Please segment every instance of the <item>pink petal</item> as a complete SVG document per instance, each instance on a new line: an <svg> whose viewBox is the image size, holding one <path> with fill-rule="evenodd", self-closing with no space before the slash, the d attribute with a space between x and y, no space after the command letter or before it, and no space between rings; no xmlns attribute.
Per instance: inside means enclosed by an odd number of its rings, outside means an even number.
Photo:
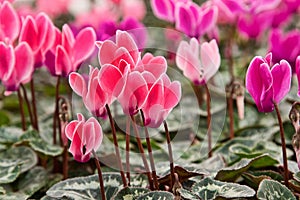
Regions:
<svg viewBox="0 0 300 200"><path fill-rule="evenodd" d="M116 35L116 43L119 48L122 47L126 48L129 53L131 56L135 65L138 61L139 57L139 53L138 48L134 40L131 36L130 34L125 31L121 31L117 30Z"/></svg>
<svg viewBox="0 0 300 200"><path fill-rule="evenodd" d="M164 102L165 100L164 108L167 109L171 109L175 107L178 104L181 97L181 86L180 82L176 81L174 81L169 86L164 88Z"/></svg>
<svg viewBox="0 0 300 200"><path fill-rule="evenodd" d="M194 36L195 26L195 19L193 14L191 10L190 11L184 3L178 3L176 6L175 13L176 29L183 32L189 36Z"/></svg>
<svg viewBox="0 0 300 200"><path fill-rule="evenodd" d="M298 96L300 96L300 56L298 56L296 60L295 69L297 77L298 83Z"/></svg>
<svg viewBox="0 0 300 200"><path fill-rule="evenodd" d="M67 54L72 55L72 53L74 50L73 48L75 43L75 39L73 33L70 28L68 24L65 24L62 29L61 40L61 44L64 48Z"/></svg>
<svg viewBox="0 0 300 200"><path fill-rule="evenodd" d="M202 11L201 16L201 21L198 23L200 23L197 28L200 36L211 30L215 26L217 19L217 8L213 6L214 7L208 8Z"/></svg>
<svg viewBox="0 0 300 200"><path fill-rule="evenodd" d="M135 71L128 74L127 80L125 84L124 89L118 98L118 100L123 108L123 112L128 115L135 115L144 103L146 99L148 92L147 82L146 82L141 73Z"/></svg>
<svg viewBox="0 0 300 200"><path fill-rule="evenodd" d="M7 37L12 41L13 41L18 37L20 29L20 21L18 15L11 5L8 1L3 1L5 2L1 5L0 12L0 20L1 28L3 31L6 37Z"/></svg>
<svg viewBox="0 0 300 200"><path fill-rule="evenodd" d="M154 57L150 60L148 62L144 62L143 60L144 66L144 70L151 72L156 78L158 78L164 73L166 73L167 69L167 62L165 58L161 56L157 56L155 57Z"/></svg>
<svg viewBox="0 0 300 200"><path fill-rule="evenodd" d="M69 140L72 140L75 132L79 123L76 119L76 121L74 120L69 123L67 125L65 129L65 133L66 135Z"/></svg>
<svg viewBox="0 0 300 200"><path fill-rule="evenodd" d="M86 87L86 83L84 79L79 73L73 72L69 75L69 82L70 86L76 94L83 97L85 96L87 91L86 92L87 85Z"/></svg>
<svg viewBox="0 0 300 200"><path fill-rule="evenodd" d="M221 60L219 52L218 46L215 40L213 40L209 42L210 43L204 42L201 46L200 54L201 56L201 62L204 69L204 73L203 75L206 82L217 72L220 66L220 62Z"/></svg>
<svg viewBox="0 0 300 200"><path fill-rule="evenodd" d="M93 117L90 117L86 122L87 125L89 125L85 127L85 132L88 133L90 134L88 135L94 135L86 140L89 144L90 143L87 147L88 150L88 147L97 151L97 150L100 146L102 142L103 138L103 134L102 129L98 121Z"/></svg>
<svg viewBox="0 0 300 200"><path fill-rule="evenodd" d="M67 77L70 72L72 72L72 68L73 70L69 56L66 51L61 45L57 46L56 54L55 65L56 71L56 75L61 75L59 76Z"/></svg>
<svg viewBox="0 0 300 200"><path fill-rule="evenodd" d="M174 8L171 3L170 0L151 0L151 6L153 10L154 15L161 19L172 22L174 22Z"/></svg>
<svg viewBox="0 0 300 200"><path fill-rule="evenodd" d="M39 41L41 45L41 48L42 54L45 54L47 50L48 50L51 48L55 41L56 37L56 31L54 26L50 18L44 13L39 13L36 17L36 22L38 30L39 36Z"/></svg>
<svg viewBox="0 0 300 200"><path fill-rule="evenodd" d="M14 70L17 75L17 78L19 82L24 84L29 82L32 78L32 75L34 71L34 58L32 50L26 42L22 42L16 47L15 51L16 61Z"/></svg>
<svg viewBox="0 0 300 200"><path fill-rule="evenodd" d="M113 62L115 53L117 51L118 47L117 48L116 44L109 40L106 40L102 45L100 49L99 48L99 52L98 59L99 57L99 62L101 66L105 64L111 64Z"/></svg>
<svg viewBox="0 0 300 200"><path fill-rule="evenodd" d="M116 97L119 95L123 88L125 82L124 81L123 76L119 69L113 65L109 64L105 64L107 65L102 66L99 73L99 78L98 76L99 83L102 89L110 95L112 95Z"/></svg>
<svg viewBox="0 0 300 200"><path fill-rule="evenodd" d="M125 62L128 63L130 67L130 69L134 69L135 67L135 62L131 56L129 52L126 48L122 47L121 47L115 52L115 56L114 59L111 64L116 65L114 66L118 66L121 60L127 61Z"/></svg>
<svg viewBox="0 0 300 200"><path fill-rule="evenodd" d="M11 45L7 45L3 42L0 41L0 79L2 79L2 81L5 81L10 78L13 72L14 72L15 60L15 56L13 47Z"/></svg>
<svg viewBox="0 0 300 200"><path fill-rule="evenodd" d="M273 78L274 101L277 103L279 103L287 94L290 91L291 83L292 72L291 67L287 61L283 60L278 64L274 65L271 71Z"/></svg>
<svg viewBox="0 0 300 200"><path fill-rule="evenodd" d="M74 56L73 54L74 60L74 65L76 66L86 59L91 55L95 48L94 43L95 45L96 35L93 29L89 27L80 31L76 38L75 44L73 50L74 48Z"/></svg>
<svg viewBox="0 0 300 200"><path fill-rule="evenodd" d="M19 41L24 41L28 43L31 48L34 52L38 51L39 45L38 30L35 21L31 16L27 16L25 19L25 20L22 25L22 28L20 34Z"/></svg>

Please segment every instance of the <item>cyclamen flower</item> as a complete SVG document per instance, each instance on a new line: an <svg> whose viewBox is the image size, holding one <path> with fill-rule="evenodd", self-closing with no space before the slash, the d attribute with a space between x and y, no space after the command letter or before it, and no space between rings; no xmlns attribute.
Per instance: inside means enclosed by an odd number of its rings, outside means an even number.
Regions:
<svg viewBox="0 0 300 200"><path fill-rule="evenodd" d="M37 67L41 67L45 59L45 55L47 51L51 48L55 40L56 35L55 34L55 28L52 22L48 16L44 13L40 13L34 18L29 15L24 19L19 39L19 41L24 41L28 43L33 51L35 56L35 66Z"/></svg>
<svg viewBox="0 0 300 200"><path fill-rule="evenodd" d="M87 162L90 158L90 156L92 152L92 150L96 151L100 146L102 142L103 136L102 128L101 127L99 123L96 119L92 117L90 118L86 121L83 115L79 113L78 115L77 113L77 119L79 120L74 120L72 121L66 126L65 131L67 137L71 142L71 144L69 150L72 154L75 160L81 162Z"/></svg>
<svg viewBox="0 0 300 200"><path fill-rule="evenodd" d="M145 118L145 125L152 128L156 128L160 126L165 119L166 119L168 115L172 110L178 103L181 97L181 84L177 81L171 82L169 78L166 74L161 75L160 79L157 79L149 74L145 75L144 73L144 78L145 78L150 89L148 94L147 99L144 104L141 108L143 110Z"/></svg>
<svg viewBox="0 0 300 200"><path fill-rule="evenodd" d="M45 62L50 72L53 76L61 76L66 77L72 72L77 70L82 62L86 59L93 53L94 49L94 44L96 39L96 35L93 29L89 27L81 30L75 38L69 26L65 24L62 29L62 34L56 28L56 39L53 46L52 50L47 53Z"/></svg>
<svg viewBox="0 0 300 200"><path fill-rule="evenodd" d="M293 30L286 33L284 33L279 29L274 29L271 33L269 38L269 42L270 46L269 47L269 51L272 52L273 61L276 63L283 59L287 61L291 64L293 70L294 68L295 70L295 62L297 57L300 53L300 31L296 30Z"/></svg>
<svg viewBox="0 0 300 200"><path fill-rule="evenodd" d="M254 100L257 106L259 112L272 112L274 109L274 103L279 103L290 90L292 72L291 67L287 61L283 60L276 64L272 65L272 53L268 53L264 59L260 55L253 58L250 64L246 74L246 87L249 93Z"/></svg>
<svg viewBox="0 0 300 200"><path fill-rule="evenodd" d="M136 44L132 37L131 38L130 34L125 31L119 31L119 29L116 33L116 42L110 41L112 40L107 40L103 42L99 41L96 43L99 49L99 55L98 53L99 62L101 66L105 64L111 64L115 66L119 66L120 61L123 60L127 62L130 66L130 70L134 68L138 62L140 58L140 53Z"/></svg>
<svg viewBox="0 0 300 200"><path fill-rule="evenodd" d="M12 6L8 1L5 1L1 4L0 2L0 41L4 41L7 43L11 43L11 44L16 40L19 35L20 29L20 21L19 17L17 13Z"/></svg>
<svg viewBox="0 0 300 200"><path fill-rule="evenodd" d="M31 79L34 71L34 58L32 50L26 42L20 42L15 48L11 45L7 45L6 43L0 41L0 80L5 87L7 96L11 92L19 89L20 84L24 84L28 83Z"/></svg>
<svg viewBox="0 0 300 200"><path fill-rule="evenodd" d="M108 96L107 95L100 86L98 80L99 69L91 67L90 65L90 70L87 82L84 77L78 73L76 72L72 72L69 76L69 83L74 92L78 95L81 96L86 107L92 114L98 117L106 117L106 111L105 106L107 103L109 104Z"/></svg>
<svg viewBox="0 0 300 200"><path fill-rule="evenodd" d="M178 67L182 70L184 75L188 78L196 85L202 85L206 84L211 77L217 72L220 66L220 56L218 46L215 40L211 40L209 43L205 42L200 45L196 39L192 38L189 43L185 41L181 42L178 48L176 56L176 63Z"/></svg>
<svg viewBox="0 0 300 200"><path fill-rule="evenodd" d="M217 8L213 6L209 7L200 7L196 4L192 2L182 3L184 2L180 2L176 4L175 11L175 23L176 29L183 32L190 37L195 37L197 38L202 36L206 33L210 31L212 31L215 26L217 19L218 12Z"/></svg>

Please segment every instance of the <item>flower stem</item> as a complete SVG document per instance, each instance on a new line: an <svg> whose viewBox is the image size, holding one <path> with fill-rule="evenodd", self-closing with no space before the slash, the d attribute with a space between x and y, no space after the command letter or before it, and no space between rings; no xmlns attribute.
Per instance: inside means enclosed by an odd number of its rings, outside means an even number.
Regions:
<svg viewBox="0 0 300 200"><path fill-rule="evenodd" d="M235 138L234 137L234 118L233 103L232 92L230 92L229 95L228 99L227 97L228 106L229 122L230 140L231 139Z"/></svg>
<svg viewBox="0 0 300 200"><path fill-rule="evenodd" d="M158 190L159 188L156 172L155 164L154 163L154 159L153 157L151 143L148 130L147 126L145 126L145 119L144 114L142 110L140 110L141 115L143 123L146 139L147 147L150 161L150 165L152 172L152 176L154 184L154 189Z"/></svg>
<svg viewBox="0 0 300 200"><path fill-rule="evenodd" d="M31 125L32 125L34 129L36 129L35 126L32 113L30 104L27 94L26 89L22 83L21 85L20 85L23 91L23 95L27 105L27 109L29 114Z"/></svg>
<svg viewBox="0 0 300 200"><path fill-rule="evenodd" d="M201 107L203 102L202 101L202 96L201 92L202 94L201 88L196 85L192 83L193 84L191 84L195 94L196 95L199 108Z"/></svg>
<svg viewBox="0 0 300 200"><path fill-rule="evenodd" d="M53 143L54 145L57 144L57 123L59 123L58 118L58 114L59 92L60 80L60 76L58 76L57 79L56 86L55 91L56 89L55 100L55 107L53 117ZM53 160L53 172L55 172L59 171L59 169L57 157L54 157Z"/></svg>
<svg viewBox="0 0 300 200"><path fill-rule="evenodd" d="M281 142L283 158L284 172L284 182L287 187L288 187L289 174L288 169L287 159L286 146L284 134L283 124L282 121L278 106L276 102L274 102L273 101L276 112L280 129Z"/></svg>
<svg viewBox="0 0 300 200"><path fill-rule="evenodd" d="M139 132L137 127L136 122L134 118L135 117L131 115L131 119L133 123L133 126L136 137L137 142L138 146L143 162L145 168L149 183L150 188L152 189L153 187L153 183L148 164L144 151L141 140Z"/></svg>
<svg viewBox="0 0 300 200"><path fill-rule="evenodd" d="M208 156L211 157L212 157L212 143L211 126L211 114L210 105L211 97L208 86L209 85L205 84L206 96L207 115L207 127L208 143Z"/></svg>
<svg viewBox="0 0 300 200"><path fill-rule="evenodd" d="M32 77L30 84L31 89L32 103L33 108L34 122L36 130L39 131L38 120L37 112L36 103L35 93L34 82L33 78Z"/></svg>
<svg viewBox="0 0 300 200"><path fill-rule="evenodd" d="M113 118L112 119L112 115L108 105L106 103L106 108L109 118L110 123L112 130L113 137L115 149L116 154L119 167L119 169L123 184L124 187L126 187L128 186L127 183L124 172L123 166L121 160L118 144L117 138L116 131Z"/></svg>
<svg viewBox="0 0 300 200"><path fill-rule="evenodd" d="M60 81L60 77L61 76L57 77L56 89L55 100L55 108L53 118L53 144L56 144L57 140L56 139L57 135L56 130L57 132L57 126L56 128L58 116L58 108L59 104L58 106L59 100L59 91Z"/></svg>
<svg viewBox="0 0 300 200"><path fill-rule="evenodd" d="M64 146L63 155L63 178L64 180L68 178L68 146Z"/></svg>
<svg viewBox="0 0 300 200"><path fill-rule="evenodd" d="M97 168L99 181L100 185L100 188L101 200L106 200L105 190L103 180L101 168L100 163L97 156L95 151L94 150L93 148L92 153L94 157L95 163Z"/></svg>
<svg viewBox="0 0 300 200"><path fill-rule="evenodd" d="M27 127L26 129L26 122L24 113L23 100L23 99L21 95L20 89L18 89L17 94L18 92L18 97L20 110L21 118L22 126L22 130L25 131L26 131Z"/></svg>
<svg viewBox="0 0 300 200"><path fill-rule="evenodd" d="M130 119L129 117L125 117L127 118L126 123L126 174L128 182L128 186L130 186Z"/></svg>
<svg viewBox="0 0 300 200"><path fill-rule="evenodd" d="M170 164L170 188L172 191L173 184L174 186L175 173L174 168L174 164L172 152L171 139L167 124L167 122L166 121L162 122L164 123L164 127L166 135L168 147L169 158Z"/></svg>

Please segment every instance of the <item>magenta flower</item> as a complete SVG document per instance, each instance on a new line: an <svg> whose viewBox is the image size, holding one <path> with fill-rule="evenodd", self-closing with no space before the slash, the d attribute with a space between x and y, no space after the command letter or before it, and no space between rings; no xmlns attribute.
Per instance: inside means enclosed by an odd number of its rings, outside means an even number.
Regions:
<svg viewBox="0 0 300 200"><path fill-rule="evenodd" d="M145 104L140 108L143 110L145 118L145 125L154 128L158 128L167 117L172 110L178 103L181 97L181 84L177 81L171 82L169 78L166 74L161 75L160 79L156 79L155 77L148 73L149 74L144 74L144 77L147 81L148 86L150 89Z"/></svg>
<svg viewBox="0 0 300 200"><path fill-rule="evenodd" d="M184 2L180 2L176 4L175 11L175 23L176 29L183 32L190 37L195 37L197 38L204 35L206 33L210 31L212 31L216 24L217 18L217 9L215 6L209 7L200 7L196 4L192 2L182 3Z"/></svg>
<svg viewBox="0 0 300 200"><path fill-rule="evenodd" d="M37 67L41 67L45 59L45 55L47 51L51 48L55 40L56 35L55 31L55 27L50 19L47 15L43 13L39 13L35 18L29 15L25 18L22 24L22 27L19 39L19 41L23 41L27 42L33 51L33 52L35 56L35 66Z"/></svg>
<svg viewBox="0 0 300 200"><path fill-rule="evenodd" d="M99 62L101 66L105 64L111 64L115 66L119 66L120 61L123 60L127 62L132 70L135 67L138 62L140 58L140 53L136 44L132 37L131 38L130 34L125 31L119 31L119 29L116 33L116 42L110 41L112 40L107 40L103 42L99 41L98 40L97 45L99 49Z"/></svg>
<svg viewBox="0 0 300 200"><path fill-rule="evenodd" d="M66 126L65 131L66 135L69 140L71 140L71 144L69 150L72 154L75 160L81 162L87 162L90 158L90 156L92 152L92 150L97 150L100 146L102 142L103 136L102 129L99 123L96 119L92 117L90 118L86 121L83 115L79 113L77 116L78 120L74 120L72 121Z"/></svg>
<svg viewBox="0 0 300 200"><path fill-rule="evenodd" d="M109 104L108 96L107 95L100 86L98 80L98 76L99 70L98 68L94 68L90 65L90 70L87 82L84 77L78 73L76 72L72 72L69 76L69 83L74 92L78 95L81 96L86 107L92 114L98 117L106 117L106 111L105 106L107 103Z"/></svg>
<svg viewBox="0 0 300 200"><path fill-rule="evenodd" d="M295 71L297 76L298 84L298 96L300 96L300 55L298 56L297 56L295 64Z"/></svg>
<svg viewBox="0 0 300 200"><path fill-rule="evenodd" d="M283 59L287 61L291 64L293 70L294 68L295 70L295 62L297 57L300 53L300 31L296 30L293 30L286 33L284 33L279 29L274 29L271 33L269 38L269 42L270 46L269 47L269 51L272 52L273 57L273 61L276 63Z"/></svg>
<svg viewBox="0 0 300 200"><path fill-rule="evenodd" d="M26 84L31 80L34 69L34 59L32 50L26 42L22 42L18 44L15 48L11 45L8 45L0 41L0 80L5 87L7 96L10 92L19 90L20 84Z"/></svg>
<svg viewBox="0 0 300 200"><path fill-rule="evenodd" d="M66 77L72 72L77 70L82 62L86 59L93 53L94 49L94 44L96 39L96 35L93 29L88 27L80 31L75 38L71 30L66 23L63 27L61 34L56 28L56 39L54 43L54 47L46 55L46 60L45 62L51 74L55 76L61 76Z"/></svg>
<svg viewBox="0 0 300 200"><path fill-rule="evenodd" d="M184 75L191 80L194 84L198 85L202 85L206 84L211 77L217 72L220 66L220 62L221 60L219 52L218 46L215 40L211 40L209 43L205 42L200 45L196 39L192 38L189 43L185 41L181 42L178 48L176 56L176 62L178 67L182 70Z"/></svg>
<svg viewBox="0 0 300 200"><path fill-rule="evenodd" d="M19 35L20 29L20 21L19 17L17 13L12 6L8 1L4 1L1 5L0 3L0 41L4 41L7 43L13 43Z"/></svg>
<svg viewBox="0 0 300 200"><path fill-rule="evenodd" d="M246 75L246 87L248 91L254 100L258 108L258 112L272 112L274 109L274 103L279 103L290 90L292 73L291 68L288 62L284 60L282 60L274 65L272 65L272 53L268 53L264 59L260 55L253 58L248 68Z"/></svg>

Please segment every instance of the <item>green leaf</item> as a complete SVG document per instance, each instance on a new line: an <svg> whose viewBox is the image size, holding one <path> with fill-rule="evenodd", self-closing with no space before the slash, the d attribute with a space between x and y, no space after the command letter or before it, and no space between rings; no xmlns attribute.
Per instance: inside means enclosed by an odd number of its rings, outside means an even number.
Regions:
<svg viewBox="0 0 300 200"><path fill-rule="evenodd" d="M272 166L278 163L278 161L274 159L267 155L262 155L255 158L249 159L243 158L241 161L230 167L226 168L223 169L218 172L215 178L218 180L225 181L235 181L242 173L247 171L249 169L257 169L259 168Z"/></svg>
<svg viewBox="0 0 300 200"><path fill-rule="evenodd" d="M57 156L61 155L63 151L63 148L57 145L55 145L48 143L42 139L38 132L34 130L30 130L23 134L20 138L21 141L28 141L30 146L36 151L45 155L52 156L54 157Z"/></svg>
<svg viewBox="0 0 300 200"><path fill-rule="evenodd" d="M15 163L15 165L20 165L21 167L21 173L28 171L30 169L37 164L38 158L37 160L37 156L35 153L31 148L23 146L18 146L20 147L13 147L9 149L6 151L0 152L0 163L4 163L9 161L11 163Z"/></svg>
<svg viewBox="0 0 300 200"><path fill-rule="evenodd" d="M268 199L276 200L280 200L284 197L285 200L296 200L295 196L293 194L287 187L276 181L272 180L264 179L260 184L257 193L257 198L261 200L270 200Z"/></svg>
<svg viewBox="0 0 300 200"><path fill-rule="evenodd" d="M182 198L190 200L198 200L196 199L200 200L200 197L192 192L183 188L182 188L178 190L179 193Z"/></svg>
<svg viewBox="0 0 300 200"><path fill-rule="evenodd" d="M192 187L192 191L193 193L198 195L200 198L205 200L214 199L218 197L229 198L251 197L255 195L255 191L251 188L247 186L241 185L235 183L231 183L223 182L212 179L208 177L195 184Z"/></svg>
<svg viewBox="0 0 300 200"><path fill-rule="evenodd" d="M36 192L46 185L48 180L47 180L48 175L46 170L44 168L40 167L34 167L23 177L17 183L17 188L18 188L20 192L22 192L30 197L31 196Z"/></svg>
<svg viewBox="0 0 300 200"><path fill-rule="evenodd" d="M22 129L15 127L0 127L0 143L5 144L12 144L18 141L20 136L24 133L23 132Z"/></svg>
<svg viewBox="0 0 300 200"><path fill-rule="evenodd" d="M142 195L146 193L150 192L150 190L146 188L134 187L127 187L125 188L124 188L119 191L118 191L116 195L112 197L112 199L117 200L133 200Z"/></svg>
<svg viewBox="0 0 300 200"><path fill-rule="evenodd" d="M77 199L101 199L98 176L97 174L89 176L83 177L78 177L65 180L58 183L53 186L46 192L47 196L54 198ZM112 196L116 194L117 191L123 187L123 184L120 175L117 173L103 173L103 180L105 188L106 198L110 200Z"/></svg>
<svg viewBox="0 0 300 200"><path fill-rule="evenodd" d="M0 184L10 183L16 180L20 173L21 169L19 162L10 160L8 159L0 159Z"/></svg>
<svg viewBox="0 0 300 200"><path fill-rule="evenodd" d="M20 177L17 182L14 183L16 188L16 192L8 192L4 195L3 195L5 199L8 197L12 199L19 199L19 197L23 197L20 199L26 199L33 195L34 193L38 191L42 188L47 184L47 175L48 175L45 169L41 167L35 167L29 171L23 176ZM0 199L2 199L1 195Z"/></svg>
<svg viewBox="0 0 300 200"><path fill-rule="evenodd" d="M148 193L147 193L138 197L137 200L174 200L175 197L174 196L172 193L163 191L153 191Z"/></svg>
<svg viewBox="0 0 300 200"><path fill-rule="evenodd" d="M300 171L298 171L298 172L293 174L294 179L300 183Z"/></svg>

